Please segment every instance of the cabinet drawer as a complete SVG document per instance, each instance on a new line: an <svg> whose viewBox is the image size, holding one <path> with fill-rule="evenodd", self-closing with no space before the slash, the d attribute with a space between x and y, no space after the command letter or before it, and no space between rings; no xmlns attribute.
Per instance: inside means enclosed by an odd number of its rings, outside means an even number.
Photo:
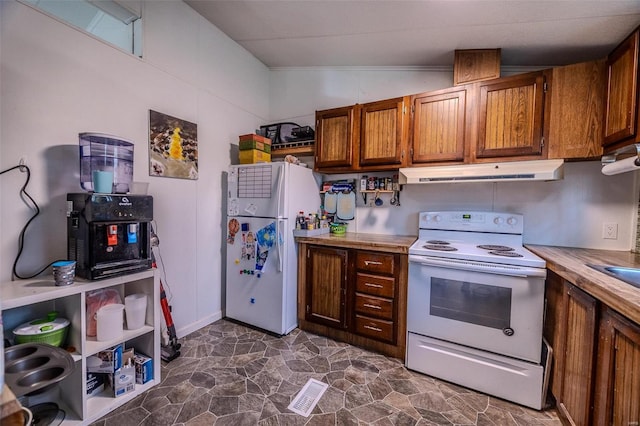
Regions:
<svg viewBox="0 0 640 426"><path fill-rule="evenodd" d="M357 334L383 341L392 342L394 341L394 323L390 321L375 319L359 315L356 315L355 324L355 331Z"/></svg>
<svg viewBox="0 0 640 426"><path fill-rule="evenodd" d="M391 298L394 298L395 280L394 278L376 276L363 273L357 273L356 288L356 292L367 293L373 295Z"/></svg>
<svg viewBox="0 0 640 426"><path fill-rule="evenodd" d="M356 293L355 300L355 311L368 316L372 316L392 320L393 318L393 301L389 299L366 295L360 293Z"/></svg>
<svg viewBox="0 0 640 426"><path fill-rule="evenodd" d="M356 265L357 269L362 270L390 275L394 273L394 255L390 254L374 252L358 251L356 258Z"/></svg>

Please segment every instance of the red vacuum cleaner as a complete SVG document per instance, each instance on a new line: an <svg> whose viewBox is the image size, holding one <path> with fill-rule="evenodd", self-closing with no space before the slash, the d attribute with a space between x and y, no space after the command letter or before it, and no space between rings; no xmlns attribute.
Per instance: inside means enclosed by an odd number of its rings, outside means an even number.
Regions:
<svg viewBox="0 0 640 426"><path fill-rule="evenodd" d="M176 332L171 313L171 308L169 305L161 278L160 280L160 301L169 339L167 345L161 344L161 357L164 362L169 362L180 356L180 351L181 345L177 340ZM159 239L151 225L150 243L152 248L159 246ZM151 249L152 267L156 268L157 266L154 253Z"/></svg>
<svg viewBox="0 0 640 426"><path fill-rule="evenodd" d="M161 357L164 362L169 362L180 356L180 352L181 344L177 342L177 337L174 324L171 315L171 311L162 282L160 279L160 301L165 321L167 328L167 332L169 337L169 341L167 345L161 345Z"/></svg>

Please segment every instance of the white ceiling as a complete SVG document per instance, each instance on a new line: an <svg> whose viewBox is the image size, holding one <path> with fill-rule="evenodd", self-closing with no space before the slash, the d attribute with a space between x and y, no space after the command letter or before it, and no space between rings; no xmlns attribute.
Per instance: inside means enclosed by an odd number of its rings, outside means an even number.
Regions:
<svg viewBox="0 0 640 426"><path fill-rule="evenodd" d="M506 0L368 0L364 1L348 0L185 0L190 6L269 67L365 67L374 66L409 67L452 66L455 49L502 48L502 66L564 65L603 57L640 24L640 0L621 1L611 0L586 1L582 0L526 1Z"/></svg>

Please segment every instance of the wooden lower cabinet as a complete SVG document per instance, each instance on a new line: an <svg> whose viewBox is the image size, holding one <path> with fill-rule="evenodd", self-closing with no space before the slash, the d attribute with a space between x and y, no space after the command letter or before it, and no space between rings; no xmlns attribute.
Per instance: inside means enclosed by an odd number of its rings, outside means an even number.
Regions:
<svg viewBox="0 0 640 426"><path fill-rule="evenodd" d="M406 342L406 286L408 266L408 255L372 250L346 249L308 244L299 244L299 286L299 307L298 312L300 328L310 332L323 335L397 358L404 359Z"/></svg>
<svg viewBox="0 0 640 426"><path fill-rule="evenodd" d="M597 300L557 275L550 272L547 281L547 323L553 323L545 328L546 339L552 344L554 357L551 380L551 391L556 400L557 407L560 415L574 425L590 425L593 405L593 391L597 325Z"/></svg>
<svg viewBox="0 0 640 426"><path fill-rule="evenodd" d="M307 251L306 294L305 320L311 321L337 328L346 328L348 325L345 312L347 279L347 250L322 247L315 247Z"/></svg>
<svg viewBox="0 0 640 426"><path fill-rule="evenodd" d="M549 270L546 285L546 296L547 306L545 322L545 337L552 346L553 352L550 391L555 399L559 415L565 424L576 425L640 425L640 326L627 319L573 284Z"/></svg>
<svg viewBox="0 0 640 426"><path fill-rule="evenodd" d="M598 364L595 397L596 401L593 425L640 425L640 326L632 322L610 309L604 307L600 326L599 339Z"/></svg>

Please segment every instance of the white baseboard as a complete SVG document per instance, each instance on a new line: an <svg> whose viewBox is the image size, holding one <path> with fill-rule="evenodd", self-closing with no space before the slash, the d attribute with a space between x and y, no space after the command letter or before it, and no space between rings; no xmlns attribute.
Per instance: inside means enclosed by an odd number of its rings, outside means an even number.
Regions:
<svg viewBox="0 0 640 426"><path fill-rule="evenodd" d="M222 318L222 310L217 312L179 329L176 329L176 334L179 339L210 324Z"/></svg>

